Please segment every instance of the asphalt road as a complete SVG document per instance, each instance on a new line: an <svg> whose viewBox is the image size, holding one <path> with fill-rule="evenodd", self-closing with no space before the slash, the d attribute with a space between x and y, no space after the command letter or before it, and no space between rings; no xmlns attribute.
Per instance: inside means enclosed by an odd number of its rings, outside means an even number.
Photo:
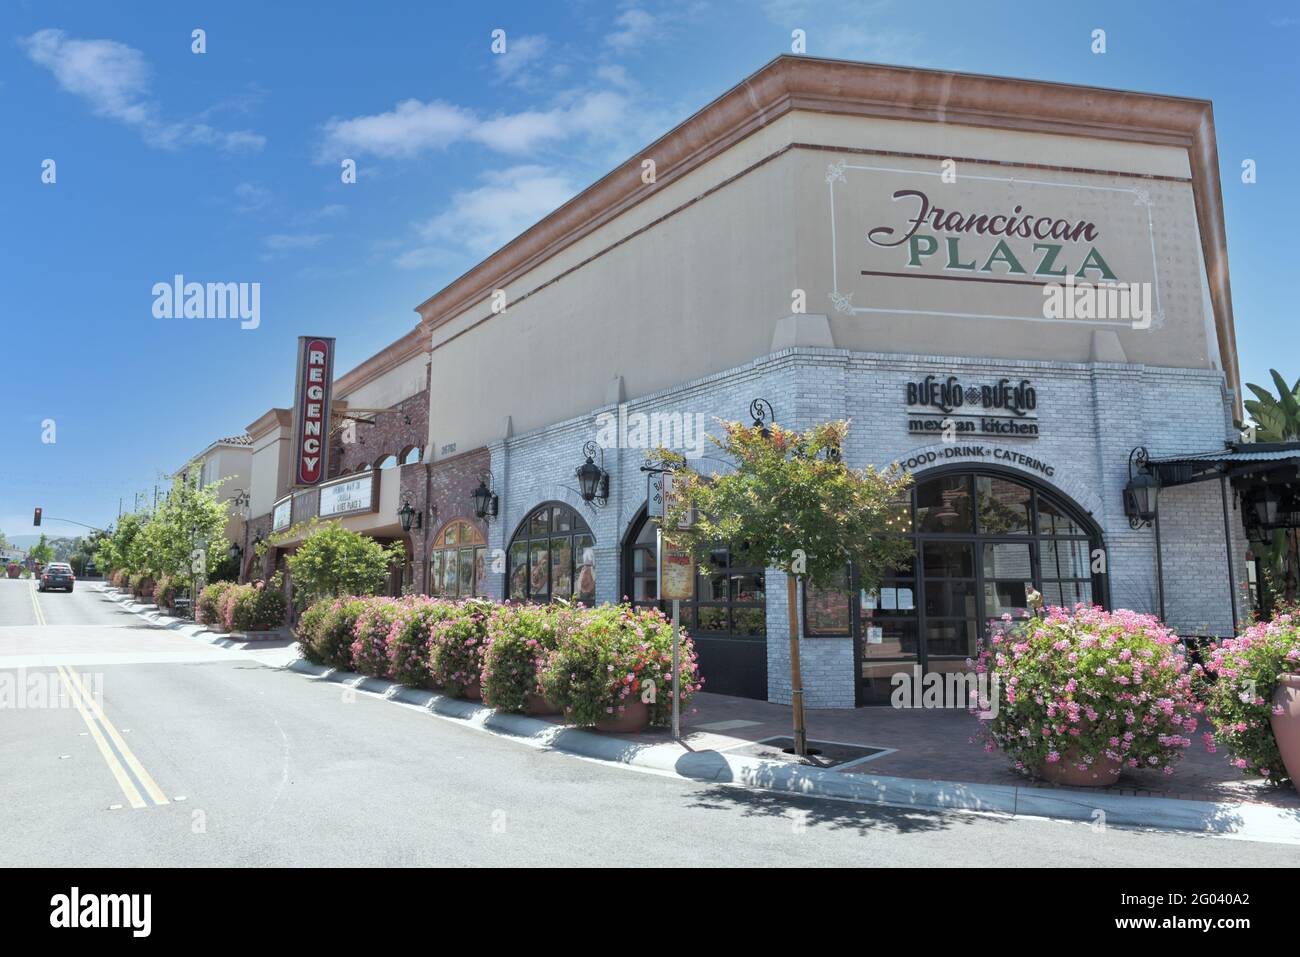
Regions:
<svg viewBox="0 0 1300 957"><path fill-rule="evenodd" d="M266 665L286 651L246 654L145 625L91 587L36 596L27 582L0 580L0 863L11 866L260 865L660 865L808 866L839 865L1295 866L1300 854L1295 847L1044 821L898 810L775 796L632 771L533 748Z"/></svg>

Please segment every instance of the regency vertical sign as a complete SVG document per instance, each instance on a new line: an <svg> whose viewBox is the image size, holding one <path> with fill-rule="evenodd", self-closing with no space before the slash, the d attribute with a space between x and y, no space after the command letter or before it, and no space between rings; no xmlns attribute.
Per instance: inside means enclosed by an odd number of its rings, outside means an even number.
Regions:
<svg viewBox="0 0 1300 957"><path fill-rule="evenodd" d="M318 485L328 476L328 446L335 338L304 336L299 338L299 344L292 432L294 453L291 462L290 487L308 487Z"/></svg>

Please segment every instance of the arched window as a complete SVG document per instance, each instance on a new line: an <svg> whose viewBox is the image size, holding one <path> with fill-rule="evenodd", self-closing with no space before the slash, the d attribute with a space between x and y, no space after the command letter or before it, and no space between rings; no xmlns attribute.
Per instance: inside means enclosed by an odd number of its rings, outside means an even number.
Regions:
<svg viewBox="0 0 1300 957"><path fill-rule="evenodd" d="M409 446L403 453L401 457L401 464L405 465L410 464L416 464L420 462L422 450L417 446Z"/></svg>
<svg viewBox="0 0 1300 957"><path fill-rule="evenodd" d="M922 475L915 483L899 529L915 546L912 560L888 572L878 588L868 593L854 582L845 590L805 589L805 623L808 634L854 636L859 646L862 703L888 700L892 675L918 665L928 672L963 671L978 642L1005 613L1017 618L1028 613L1028 590L1038 589L1047 605L1107 604L1105 574L1094 573L1093 556L1102 546L1099 527L1065 497L1018 474L989 468Z"/></svg>
<svg viewBox="0 0 1300 957"><path fill-rule="evenodd" d="M398 456L390 454L389 455L380 457L375 463L376 469L384 470L393 468L398 465Z"/></svg>
<svg viewBox="0 0 1300 957"><path fill-rule="evenodd" d="M549 503L534 510L518 528L508 550L507 597L511 600L543 602L561 598L594 603L596 590L595 539L588 525L574 509L561 503Z"/></svg>
<svg viewBox="0 0 1300 957"><path fill-rule="evenodd" d="M435 536L430 557L430 595L451 598L484 595L486 571L485 544L482 535L474 525L464 520L454 520L447 523Z"/></svg>

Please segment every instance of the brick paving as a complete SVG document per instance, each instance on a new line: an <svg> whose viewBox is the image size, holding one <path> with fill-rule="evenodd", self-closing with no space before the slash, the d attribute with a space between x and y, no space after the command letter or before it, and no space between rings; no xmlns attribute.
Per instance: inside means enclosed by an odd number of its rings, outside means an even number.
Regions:
<svg viewBox="0 0 1300 957"><path fill-rule="evenodd" d="M985 753L981 744L970 741L978 729L979 720L964 711L869 707L852 709L819 709L806 712L810 741L822 740L894 750L841 770L848 773L1018 786L1051 787L1024 779L1010 770L1010 764L1000 752ZM1225 752L1207 753L1197 737L1172 776L1150 771L1125 771L1117 785L1104 789L1110 793L1140 796L1259 803L1300 810L1300 796L1291 787L1275 788L1258 779L1247 778L1228 765ZM683 717L683 741L693 750L721 750L791 732L791 709L785 705L701 692ZM657 730L629 737L633 740L662 741L668 732Z"/></svg>

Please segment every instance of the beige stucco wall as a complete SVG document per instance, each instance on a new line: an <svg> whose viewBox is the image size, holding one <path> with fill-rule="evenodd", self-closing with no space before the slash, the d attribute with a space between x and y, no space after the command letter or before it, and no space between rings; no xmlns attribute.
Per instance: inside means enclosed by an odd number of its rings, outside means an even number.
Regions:
<svg viewBox="0 0 1300 957"><path fill-rule="evenodd" d="M351 408L389 408L423 390L425 386L427 355L421 352L348 393L336 391L334 397L335 401L346 401Z"/></svg>
<svg viewBox="0 0 1300 957"><path fill-rule="evenodd" d="M1215 368L1218 362L1190 183L1151 177L1185 178L1191 173L1186 152L1170 147L924 123L795 112L786 115L682 178L656 188L646 200L508 285L506 311L494 315L486 298L434 329L429 448L471 448L501 437L507 415L518 433L584 413L605 403L607 381L621 374L628 396L645 394L749 361L770 351L775 324L792 311L793 290L804 290L807 312L828 314L837 347L864 351L1086 361L1094 357L1096 330L1115 337L1129 361L1176 367ZM862 280L860 269L906 272L900 249L882 250L865 241L869 228L905 217L891 194L898 188L923 188L935 204L969 213L1008 213L1020 202L1030 214L1096 222L1100 233L1093 242L1065 243L1058 262L1076 270L1093 244L1122 281L1152 282L1165 314L1156 328L1043 321L1041 285L894 278ZM966 234L961 258L985 258L997 239ZM834 184L835 230L828 169L838 162L878 169L843 171ZM944 157L958 157L956 183L942 183L937 176ZM850 296L850 307L885 311L847 313L834 309L831 292ZM949 274L936 256L912 272ZM925 156L866 155L853 150L898 151Z"/></svg>
<svg viewBox="0 0 1300 957"><path fill-rule="evenodd" d="M250 467L250 516L260 516L269 512L276 501L284 495L287 489L287 457L289 453L288 430L277 427L254 439Z"/></svg>

